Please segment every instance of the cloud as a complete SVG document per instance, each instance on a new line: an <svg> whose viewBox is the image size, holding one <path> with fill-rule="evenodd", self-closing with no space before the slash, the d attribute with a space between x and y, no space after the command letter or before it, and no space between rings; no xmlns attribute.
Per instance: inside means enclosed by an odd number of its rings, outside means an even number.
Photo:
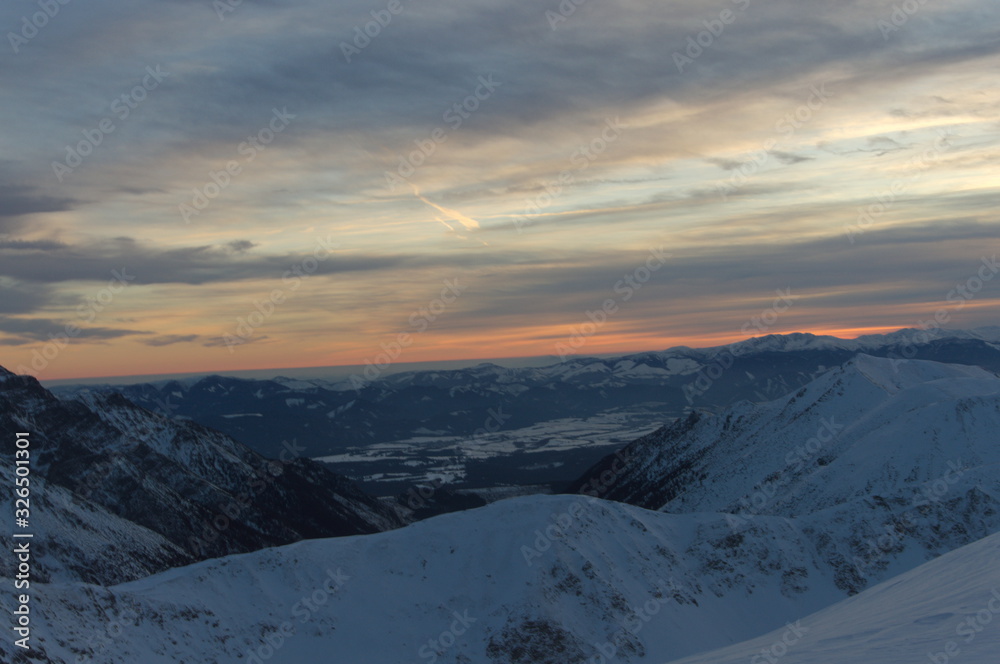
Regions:
<svg viewBox="0 0 1000 664"><path fill-rule="evenodd" d="M778 150L773 150L771 153L781 162L785 164L794 164L812 160L815 158Z"/></svg>
<svg viewBox="0 0 1000 664"><path fill-rule="evenodd" d="M212 338L204 342L202 346L210 348L219 347L224 347L231 348L237 345L240 346L250 344L255 344L270 339L268 335L258 335L256 334L250 337L234 337L230 340L223 337Z"/></svg>
<svg viewBox="0 0 1000 664"><path fill-rule="evenodd" d="M738 169L744 162L739 160L716 157L710 157L705 160L713 164L726 171L732 171Z"/></svg>
<svg viewBox="0 0 1000 664"><path fill-rule="evenodd" d="M24 341L48 341L53 337L77 339L109 340L128 336L153 334L148 331L99 327L84 328L73 322L62 322L49 319L35 318L20 318L5 316L0 316L0 332L16 335L17 339Z"/></svg>
<svg viewBox="0 0 1000 664"><path fill-rule="evenodd" d="M22 314L37 311L51 304L56 298L51 287L41 284L28 284L12 282L0 278L0 315L7 314Z"/></svg>
<svg viewBox="0 0 1000 664"><path fill-rule="evenodd" d="M92 0L86 13L61 12L0 73L0 86L19 91L2 106L6 145L0 167L0 315L6 316L8 346L41 340L86 291L109 283L114 269L135 276L116 313L138 321L171 319L170 334L92 327L93 338L136 335L123 346L192 355L222 343L203 331L231 324L288 272L311 260L315 237L337 237L338 249L315 261L314 280L292 293L267 325L269 352L288 352L287 339L319 339L297 363L339 344L361 346L372 331L393 327L440 286L440 275L465 274L475 286L434 327L521 339L559 335L556 329L534 330L535 321L561 326L602 300L645 251L641 246L661 236L675 256L623 310L615 328L649 336L674 325L719 327L780 285L801 289L839 320L854 303L888 310L934 300L996 235L993 163L999 155L1000 95L988 84L1000 60L995 30L1000 8L987 0L922 6L919 15L885 40L876 22L892 13L894 0L843 3L753 2L681 72L672 60L719 10L693 0L658 5L630 0L583 4L553 30L543 5L507 0L410 3L348 63L340 47L371 19L371 2L243 1L220 22L210 2L136 0L125 13L111 0ZM842 231L900 176L904 185L884 215L851 246ZM61 182L51 167L107 118L116 128ZM274 108L286 108L297 117L250 160L240 146L266 129ZM147 66L170 74L123 118L111 104L141 85ZM220 189L193 224L182 224L177 206L211 184ZM907 164L933 143L938 128L954 135L954 148L919 170ZM388 192L384 175L417 150L422 157L407 187ZM472 110L449 116L490 75L501 84ZM607 119L620 116L626 127L613 143L601 137ZM0 24L19 25L23 7L0 5ZM760 168L752 159L770 139L778 142ZM223 185L218 178L233 159L241 169ZM536 204L519 234L510 220ZM722 199L718 185L738 176L740 185ZM817 106L811 90L824 85L833 94Z"/></svg>
<svg viewBox="0 0 1000 664"><path fill-rule="evenodd" d="M7 185L0 185L0 217L18 217L47 212L61 212L71 209L76 202L72 199L67 197L58 197L37 193L37 189L30 187L18 187Z"/></svg>
<svg viewBox="0 0 1000 664"><path fill-rule="evenodd" d="M195 334L181 335L173 334L144 339L140 342L147 346L159 347L171 345L179 343L189 343L199 340L199 335Z"/></svg>
<svg viewBox="0 0 1000 664"><path fill-rule="evenodd" d="M130 237L118 237L111 240L54 247L40 257L19 252L4 255L0 264L0 275L28 282L55 283L70 281L91 281L106 282L113 277L112 270L123 271L128 276L134 276L133 284L177 283L193 285L267 278L278 279L315 253L288 253L246 257L246 252L253 244L243 240L221 246L204 245L175 248L162 248L142 243ZM316 274L330 274L371 271L424 263L426 259L413 255L337 255L317 261Z"/></svg>
<svg viewBox="0 0 1000 664"><path fill-rule="evenodd" d="M227 243L226 247L233 253L244 253L250 249L259 246L255 243L247 240L236 240Z"/></svg>
<svg viewBox="0 0 1000 664"><path fill-rule="evenodd" d="M17 251L50 251L68 248L66 247L69 246L62 242L53 240L9 240L0 238L0 251L6 250Z"/></svg>

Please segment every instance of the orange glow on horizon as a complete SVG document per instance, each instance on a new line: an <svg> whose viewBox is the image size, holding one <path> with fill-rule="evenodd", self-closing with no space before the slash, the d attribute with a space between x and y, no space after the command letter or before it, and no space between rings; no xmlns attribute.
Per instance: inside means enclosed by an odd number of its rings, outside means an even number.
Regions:
<svg viewBox="0 0 1000 664"><path fill-rule="evenodd" d="M526 335L523 330L508 335L493 333L488 337L484 335L465 337L461 343L446 339L430 346L405 348L385 371L389 373L395 371L391 365L420 363L465 362L540 357L552 357L553 364L558 361L557 341L570 349L571 326L560 325L536 328ZM323 367L365 366L366 361L375 362L382 351L379 345L383 340L374 340L366 354L359 357L356 350L324 355L319 362L293 362L278 366L267 360L249 361L237 351L231 361L222 361L206 367L204 361L172 362L163 366L163 371L149 370L138 372L121 369L121 373L96 373L92 370L45 371L29 373L44 381L89 380L100 378L118 378L183 374L207 374L252 371L282 371ZM585 342L566 356L620 355L662 351L672 347L708 348L722 346L772 334L767 332L756 335L727 334L656 337L620 332L616 334L599 334L586 338ZM848 328L825 328L817 327L778 331L773 334L804 333L850 339L869 334L885 334L899 330L898 325ZM483 347L497 348L495 353L481 353ZM547 339L543 347L539 347L539 339ZM6 366L14 372L15 366ZM538 352L544 348L551 352Z"/></svg>

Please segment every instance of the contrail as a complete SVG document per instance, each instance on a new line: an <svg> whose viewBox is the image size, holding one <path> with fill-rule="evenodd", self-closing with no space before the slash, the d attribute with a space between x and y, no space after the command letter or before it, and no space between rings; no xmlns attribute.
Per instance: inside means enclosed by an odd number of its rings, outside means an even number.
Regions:
<svg viewBox="0 0 1000 664"><path fill-rule="evenodd" d="M424 203L463 225L468 230L477 230L481 227L477 221L455 210L450 209L437 204L431 201L422 195L415 184L411 183L410 184L415 196Z"/></svg>

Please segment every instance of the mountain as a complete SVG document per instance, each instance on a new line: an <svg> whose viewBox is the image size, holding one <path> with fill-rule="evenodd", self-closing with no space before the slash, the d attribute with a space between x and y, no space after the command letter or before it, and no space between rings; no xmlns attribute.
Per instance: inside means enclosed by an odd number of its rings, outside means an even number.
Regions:
<svg viewBox="0 0 1000 664"><path fill-rule="evenodd" d="M796 520L752 516L739 536L721 513L665 514L583 496L530 496L499 502L477 510L445 515L382 534L303 542L195 564L108 588L76 584L33 585L34 600L44 610L35 617L36 658L50 662L100 661L108 664L196 662L293 663L324 661L333 653L343 662L473 664L578 664L591 661L668 662L702 653L688 662L735 662L769 648L800 620L787 662L916 661L920 658L890 659L882 647L913 638L903 652L942 651L959 623L987 607L998 581L998 535L958 550L848 599ZM970 664L994 662L997 638L993 630L965 648ZM0 644L6 662L14 649L8 638ZM4 609L14 610L11 593L0 596ZM828 659L803 655L836 653Z"/></svg>
<svg viewBox="0 0 1000 664"><path fill-rule="evenodd" d="M697 411L625 447L579 480L576 495L528 495L427 519L390 531L302 541L209 559L120 583L92 585L60 570L32 580L33 661L299 663L336 657L347 662L473 664L577 664L584 662L672 662L686 657L703 664L782 659L787 662L894 661L892 647L911 639L904 652L941 662L960 653L972 664L995 660L996 639L982 630L1000 609L992 600L1000 541L1000 447L1000 377L977 366L881 358L861 353L782 398L763 403L738 402L716 414ZM78 510L59 523L99 532L107 512L117 515L116 528L137 523L111 506L155 502L161 482L185 500L213 490L198 483L199 474L217 474L224 488L236 459L260 459L223 436L148 413L118 396L91 394L82 401L59 402L30 379L4 374L0 378L4 429L40 431L37 470L56 490L41 489L51 502L67 497ZM132 484L125 493L99 483L84 503L45 460L73 447L78 438L120 453L126 466L136 456L154 461L150 484ZM2 661L17 661L13 644L0 640ZM62 542L58 533L39 531L37 544ZM174 533L138 524L173 545ZM17 610L11 593L0 595L4 610ZM95 435L98 425L119 431L118 438ZM12 583L10 566L0 569L0 583ZM184 430L195 444L175 444ZM46 422L70 432L47 433ZM135 452L140 436L149 452ZM268 511L249 525L267 523ZM162 499L154 507L171 516Z"/></svg>
<svg viewBox="0 0 1000 664"><path fill-rule="evenodd" d="M869 664L897 664L901 662L988 664L995 662L1000 648L1000 632L992 622L1000 618L1000 537L1000 533L968 545L788 626L740 644L679 660L672 664L741 664L776 660L786 654L788 664L829 664L833 662L865 662Z"/></svg>
<svg viewBox="0 0 1000 664"><path fill-rule="evenodd" d="M606 458L571 485L569 492L582 492L665 512L717 511L737 515L757 514L799 519L810 527L823 557L838 567L838 584L855 592L886 572L935 556L1000 530L1000 451L996 433L1000 428L1000 378L980 368L915 360L901 362L860 354L841 367L833 369L796 392L764 404L740 402L716 415L695 413L630 444L619 455Z"/></svg>
<svg viewBox="0 0 1000 664"><path fill-rule="evenodd" d="M403 663L577 664L613 645L621 662L660 661L745 640L844 597L800 530L786 520L761 517L738 539L721 514L668 515L587 497L531 496L502 501L479 509L435 517L398 530L374 535L310 541L200 563L108 588L74 584L33 585L37 604L46 608L36 619L37 648L52 662L68 662L80 652L102 662L257 662L304 662L321 661L333 652L341 662ZM80 647L95 634L106 634L111 620L121 623L107 647ZM11 653L10 641L5 639L0 652ZM0 601L13 608L9 592Z"/></svg>
<svg viewBox="0 0 1000 664"><path fill-rule="evenodd" d="M0 375L0 453L4 486L13 486L15 432L29 432L31 457L32 527L40 553L34 559L34 572L39 580L81 580L104 584L120 582L193 561L311 538L369 533L397 527L403 523L397 513L322 465L299 456L293 446L278 460L268 460L225 435L192 422L176 422L137 406L117 394L91 394L84 400L59 400L30 376L16 376L5 370ZM0 497L4 514L14 515L12 490ZM7 575L12 558L4 557L0 573Z"/></svg>
<svg viewBox="0 0 1000 664"><path fill-rule="evenodd" d="M267 457L275 458L282 452L281 441L293 438L306 456L328 460L378 496L404 492L414 484L444 479L457 489L509 484L566 484L621 444L695 409L717 411L741 400L766 401L793 391L860 352L892 359L914 358L977 366L1000 372L1000 327L965 331L903 330L887 335L870 335L851 340L807 334L769 335L721 347L695 349L684 347L612 358L566 356L564 362L536 368L503 368L489 363L461 370L408 372L387 375L371 382L290 379L246 380L218 376L126 386L76 386L55 388L55 393L76 398L85 390L106 394L120 392L138 405L177 418L190 419L230 435Z"/></svg>

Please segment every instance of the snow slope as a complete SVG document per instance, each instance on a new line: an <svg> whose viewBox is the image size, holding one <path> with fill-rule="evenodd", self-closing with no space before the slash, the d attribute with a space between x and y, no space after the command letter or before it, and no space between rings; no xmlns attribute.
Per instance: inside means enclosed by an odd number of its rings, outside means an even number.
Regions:
<svg viewBox="0 0 1000 664"><path fill-rule="evenodd" d="M532 496L502 501L477 510L445 515L382 534L310 541L195 564L108 588L78 584L34 585L36 649L41 661L126 663L335 662L386 664L433 662L449 664L579 664L600 661L601 654L618 662L670 662L686 656L685 664L725 664L746 660L785 637L790 643L785 662L807 664L863 661L881 664L922 661L926 651L943 652L962 621L988 607L993 589L1000 587L1000 534L971 544L851 598L837 586L832 574L797 521L774 517L749 517L736 533L724 514L665 514L583 496ZM998 638L995 627L960 646L968 664L994 663ZM0 643L0 657L11 662L12 647L7 639ZM788 636L786 625L798 620L802 638ZM12 610L9 593L0 602Z"/></svg>
<svg viewBox="0 0 1000 664"><path fill-rule="evenodd" d="M676 661L672 664L738 664L765 662L779 659L785 664L829 664L845 662L864 662L868 664L893 664L925 662L975 664L996 664L1000 650L1000 533L946 554L935 560L803 619L791 628L786 625L773 632L737 645Z"/></svg>
<svg viewBox="0 0 1000 664"><path fill-rule="evenodd" d="M917 489L948 474L951 461L967 474L992 483L996 478L1000 454L996 432L1000 422L1000 378L979 368L922 361L895 361L861 354L841 367L831 370L793 394L761 405L743 401L715 416L695 415L629 445L628 454L633 460L602 496L647 507L677 512L700 510L743 512L756 491L766 488L771 493L762 512L789 516L810 513L861 497L896 493L903 484Z"/></svg>
<svg viewBox="0 0 1000 664"><path fill-rule="evenodd" d="M608 477L614 458L604 460L573 485L571 491L590 491L598 485L602 497L669 512L711 511L797 517L808 523L827 559L839 568L839 583L853 591L1000 530L1000 378L978 368L914 360L899 362L860 354L842 367L833 369L795 393L764 404L739 403L717 415L695 415L634 442L623 451L630 461Z"/></svg>
<svg viewBox="0 0 1000 664"><path fill-rule="evenodd" d="M305 541L205 561L104 588L75 582L32 583L35 661L131 663L202 662L305 662L487 664L579 664L604 661L720 664L777 659L805 664L865 661L892 664L950 652L973 664L995 660L996 640L986 632L959 633L965 619L994 620L992 592L998 585L1000 378L974 367L915 361L902 363L861 355L781 399L763 404L739 403L717 416L696 415L628 446L624 468L597 467L581 488L600 483L599 494L646 505L654 510L582 495L524 496L377 534ZM212 460L243 454L236 446L211 457L160 433L163 424L99 396L101 425L144 434L152 452L191 468L184 477L210 477ZM44 394L28 389L19 400L30 414L46 410ZM0 640L0 661L14 661L13 645ZM55 544L55 536L43 531L39 547ZM13 610L13 596L0 594L0 606ZM16 380L0 380L0 395Z"/></svg>
<svg viewBox="0 0 1000 664"><path fill-rule="evenodd" d="M97 662L240 662L240 656L280 642L266 662L316 662L335 652L337 662L385 664L420 662L514 664L577 664L613 645L621 662L660 661L739 642L845 597L794 522L760 516L737 536L721 514L668 515L583 496L531 496L497 502L481 509L439 516L398 530L374 535L309 541L200 563L109 588L73 584L37 585L37 632L45 655L55 662L72 661L72 645L86 644L89 636L106 631L114 606L128 615L112 646L89 653ZM0 652L9 653L9 643L0 643Z"/></svg>

